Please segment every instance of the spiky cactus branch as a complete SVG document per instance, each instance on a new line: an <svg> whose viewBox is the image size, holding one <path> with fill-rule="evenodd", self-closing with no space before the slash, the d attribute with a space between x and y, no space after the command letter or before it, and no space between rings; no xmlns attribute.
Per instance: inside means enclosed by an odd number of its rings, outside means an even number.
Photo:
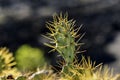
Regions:
<svg viewBox="0 0 120 80"><path fill-rule="evenodd" d="M46 37L50 40L50 43L49 44L47 43L44 44L54 49L50 50L52 51L57 50L59 53L64 59L66 63L67 64L72 63L75 58L75 51L76 51L75 47L80 44L78 43L80 39L77 39L79 40L75 42L75 38L79 36L78 34L77 36L77 34L80 29L80 27L77 29L76 30L74 29L75 25L75 21L73 20L68 20L68 15L66 14L67 15L62 15L62 12L59 17L57 14L53 16L53 22L51 22L47 23L47 27L50 31L50 33L48 33Z"/></svg>
<svg viewBox="0 0 120 80"><path fill-rule="evenodd" d="M17 76L21 75L21 73L17 69L15 66L16 65L16 63L13 56L13 54L11 52L9 52L9 49L6 48L6 47L0 48L0 79L2 77L10 76L12 74L13 77L16 78ZM1 80L1 79L0 80Z"/></svg>

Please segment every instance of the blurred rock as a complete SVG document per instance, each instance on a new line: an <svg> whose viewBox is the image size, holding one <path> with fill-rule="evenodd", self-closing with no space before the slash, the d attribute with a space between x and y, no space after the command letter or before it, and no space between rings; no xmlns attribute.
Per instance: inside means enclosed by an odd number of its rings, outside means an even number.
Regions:
<svg viewBox="0 0 120 80"><path fill-rule="evenodd" d="M106 51L113 55L117 58L116 62L111 63L110 65L113 69L114 67L114 69L116 73L120 73L120 32L118 33L117 34L114 41L108 44L106 47L107 48Z"/></svg>
<svg viewBox="0 0 120 80"><path fill-rule="evenodd" d="M52 15L57 11L56 8L49 6L45 6L47 7L41 7L36 10L36 12L38 15L39 16L43 16L43 17L47 16L51 16Z"/></svg>

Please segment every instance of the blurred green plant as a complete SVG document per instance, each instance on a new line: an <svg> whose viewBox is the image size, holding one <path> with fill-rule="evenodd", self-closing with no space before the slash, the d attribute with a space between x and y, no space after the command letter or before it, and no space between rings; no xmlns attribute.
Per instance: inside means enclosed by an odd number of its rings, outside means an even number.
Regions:
<svg viewBox="0 0 120 80"><path fill-rule="evenodd" d="M15 56L15 59L17 63L17 66L20 70L25 71L31 71L36 70L37 67L43 67L46 63L44 55L44 53L41 49L37 48L34 48L29 45L26 44L21 46L17 49Z"/></svg>

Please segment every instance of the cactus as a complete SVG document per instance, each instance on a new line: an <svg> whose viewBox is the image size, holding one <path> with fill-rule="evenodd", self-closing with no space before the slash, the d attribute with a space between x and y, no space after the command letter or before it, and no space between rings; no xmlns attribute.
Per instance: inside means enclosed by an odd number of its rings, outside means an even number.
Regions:
<svg viewBox="0 0 120 80"><path fill-rule="evenodd" d="M0 48L0 80L120 80L120 76L119 74L115 75L113 75L113 72L107 67L104 68L102 65L103 64L95 65L95 62L92 62L89 56L86 60L84 56L83 55L81 60L78 64L78 62L75 56L76 56L76 53L81 45L79 42L83 35L79 36L81 35L76 34L79 32L80 28L74 29L75 25L75 21L73 20L68 20L68 16L67 14L65 15L60 14L60 16L59 16L56 14L53 18L53 22L51 22L47 23L47 26L50 31L45 37L49 39L50 41L50 43L46 43L44 44L54 49L50 50L53 51L55 50L58 51L59 55L62 56L65 62L65 63L63 66L61 71L57 73L53 73L53 71L47 66L44 67L46 68L38 68L37 71L31 71L31 69L33 66L33 62L38 64L34 68L36 69L38 65L42 65L41 64L44 66L43 62L44 64L43 54L39 54L40 52L40 50L35 48L31 48L29 45L25 45L21 47L17 50L16 57L17 62L20 66L22 64L22 66L21 72L18 71L16 66L15 68L16 63L14 60L14 58L7 48ZM27 70L28 70L28 72L20 73L23 71L22 69ZM26 62L24 65L23 63L19 63L19 61L22 62ZM76 38L77 38L80 36L80 37L76 42ZM39 62L42 59L42 63L40 63ZM77 49L75 48L78 46L79 46ZM32 60L32 63L29 62ZM34 58L32 57L33 55L34 57ZM35 61L39 61L37 62ZM27 63L27 67L26 65Z"/></svg>
<svg viewBox="0 0 120 80"><path fill-rule="evenodd" d="M75 21L73 20L68 20L68 15L66 14L67 15L62 15L62 12L59 17L56 13L53 17L53 22L49 22L47 23L47 27L50 31L50 33L47 33L47 36L44 36L50 40L50 43L46 43L44 44L54 49L50 50L52 51L57 50L59 52L60 56L62 56L64 58L65 62L65 64L63 68L63 72L66 72L67 70L67 66L69 66L69 64L72 64L75 58L75 54L77 50L76 51L76 46L80 45L79 40L80 42L80 40L83 35L76 41L74 40L80 36L80 35L77 34L79 31L81 27L77 28L79 29L74 29L75 25Z"/></svg>
<svg viewBox="0 0 120 80"><path fill-rule="evenodd" d="M12 54L13 53L10 53L8 49L4 47L2 48L0 48L0 77L9 77L7 76L12 75L14 79L15 78L18 77L20 75L22 74L17 70L16 66L15 68L16 62L15 63L14 58Z"/></svg>
<svg viewBox="0 0 120 80"><path fill-rule="evenodd" d="M120 74L114 75L113 76L113 71L109 68L105 66L104 68L102 64L100 64L96 66L95 67L95 62L92 63L90 60L90 58L86 59L83 57L82 58L82 59L80 63L72 64L71 63L72 67L68 67L68 69L69 73L62 73L65 75L61 77L60 80L119 80L120 78Z"/></svg>
<svg viewBox="0 0 120 80"><path fill-rule="evenodd" d="M108 68L106 69L108 73L103 73L104 76L101 75L102 71L101 67L103 66L100 64L96 66L95 67L95 63L93 63L89 60L91 59L89 57L87 61L83 56L81 62L79 63L75 63L74 60L76 60L76 53L79 49L80 45L81 47L81 43L79 43L79 42L84 35L85 34L81 35L78 35L78 33L81 27L80 27L76 29L74 29L75 25L75 21L73 20L68 20L68 15L66 14L67 15L62 15L62 13L59 15L55 14L53 17L53 22L49 22L47 23L47 27L50 31L45 37L50 40L50 43L45 43L46 46L53 48L50 52L55 50L58 51L59 55L62 56L65 61L65 63L62 68L62 71L60 73L61 75L60 80L117 80L117 78L118 76L112 77L114 76L108 77L110 76L109 73L110 72ZM77 41L76 42L76 38L77 38L80 37ZM76 50L76 46L78 47ZM99 67L101 68L98 68Z"/></svg>
<svg viewBox="0 0 120 80"><path fill-rule="evenodd" d="M16 64L17 63L12 61L14 61L14 57L11 55L13 54L8 52L10 51L6 48L0 48L0 72L5 69L8 68L10 68Z"/></svg>
<svg viewBox="0 0 120 80"><path fill-rule="evenodd" d="M78 43L81 38L81 36L79 40L75 42L75 38L79 36L78 34L77 36L77 34L80 29L80 26L78 29L74 30L75 25L75 21L73 20L68 20L68 16L67 14L63 16L61 12L60 16L59 17L56 13L53 17L53 22L51 22L47 23L47 27L51 32L46 35L48 36L44 36L50 40L50 44L46 43L44 44L54 49L50 50L52 51L57 50L59 52L60 56L62 56L66 62L66 64L74 63L73 62L73 61L75 58L75 51L77 50L74 48L80 44Z"/></svg>

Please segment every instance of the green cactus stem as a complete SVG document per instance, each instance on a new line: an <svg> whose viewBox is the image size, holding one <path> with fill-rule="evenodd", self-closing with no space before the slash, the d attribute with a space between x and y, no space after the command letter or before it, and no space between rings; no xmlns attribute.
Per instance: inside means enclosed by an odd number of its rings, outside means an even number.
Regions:
<svg viewBox="0 0 120 80"><path fill-rule="evenodd" d="M46 34L48 35L44 36L50 40L50 43L46 43L44 44L54 49L50 50L52 51L56 51L54 50L59 51L57 52L61 55L59 56L62 56L65 61L65 64L62 69L63 72L67 72L67 67L74 62L75 56L77 54L75 54L79 49L79 47L78 48L77 50L76 47L77 46L82 46L81 45L81 43L79 43L80 39L82 38L84 34L82 35L78 35L79 29L80 31L81 26L76 29L74 29L75 25L75 21L73 19L69 20L68 21L68 16L67 14L63 15L62 16L62 12L60 15L55 14L53 17L53 22L48 22L46 26L47 26L47 27L50 31L51 32ZM80 37L77 41L75 39L77 38Z"/></svg>

